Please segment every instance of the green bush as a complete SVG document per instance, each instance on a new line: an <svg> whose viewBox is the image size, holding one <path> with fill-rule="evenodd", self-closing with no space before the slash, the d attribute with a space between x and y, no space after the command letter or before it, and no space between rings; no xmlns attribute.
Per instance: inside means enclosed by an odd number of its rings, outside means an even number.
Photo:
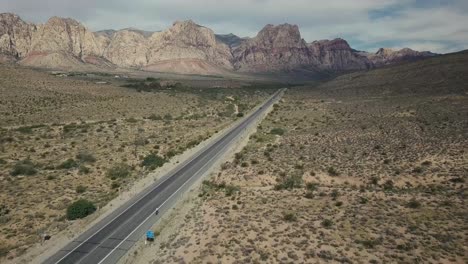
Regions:
<svg viewBox="0 0 468 264"><path fill-rule="evenodd" d="M167 160L160 156L153 153L152 153L144 157L144 158L141 164L141 166L145 167L151 170L153 170L164 165L167 161Z"/></svg>
<svg viewBox="0 0 468 264"><path fill-rule="evenodd" d="M127 164L121 163L119 164L117 164L112 167L108 169L107 173L107 177L111 178L112 180L129 177L131 173L131 168Z"/></svg>
<svg viewBox="0 0 468 264"><path fill-rule="evenodd" d="M288 213L284 213L283 218L286 221L290 222L297 221L297 217L296 214L289 212Z"/></svg>
<svg viewBox="0 0 468 264"><path fill-rule="evenodd" d="M416 209L421 207L421 203L414 198L413 198L407 203L407 207L409 208Z"/></svg>
<svg viewBox="0 0 468 264"><path fill-rule="evenodd" d="M25 175L29 176L34 175L37 173L37 169L36 169L34 164L28 159L26 159L22 161L18 161L14 166L13 169L10 173L11 176L24 175Z"/></svg>
<svg viewBox="0 0 468 264"><path fill-rule="evenodd" d="M326 228L328 228L332 226L333 225L333 221L329 219L324 219L321 223L322 226Z"/></svg>
<svg viewBox="0 0 468 264"><path fill-rule="evenodd" d="M277 135L284 135L285 131L284 129L280 128L273 128L272 130L271 128L270 134Z"/></svg>
<svg viewBox="0 0 468 264"><path fill-rule="evenodd" d="M96 207L93 203L89 201L84 199L81 199L77 201L68 206L66 216L68 220L72 220L79 219L83 218L95 212L96 211Z"/></svg>

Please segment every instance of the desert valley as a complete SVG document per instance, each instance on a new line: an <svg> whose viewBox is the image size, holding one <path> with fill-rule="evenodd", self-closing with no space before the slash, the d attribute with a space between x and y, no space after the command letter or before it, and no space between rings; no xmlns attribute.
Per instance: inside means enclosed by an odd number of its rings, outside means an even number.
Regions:
<svg viewBox="0 0 468 264"><path fill-rule="evenodd" d="M468 263L468 209L467 205L468 152L468 50L442 54L405 48L393 49L382 47L373 52L356 50L343 38L307 42L302 38L299 26L290 24L266 25L254 37L220 34L191 20L173 22L171 27L158 31L146 31L133 28L91 31L76 19L53 17L42 23L31 23L12 13L1 13L0 18L0 263L219 263ZM155 233L154 241L148 240L147 230ZM80 251L87 243L91 249Z"/></svg>

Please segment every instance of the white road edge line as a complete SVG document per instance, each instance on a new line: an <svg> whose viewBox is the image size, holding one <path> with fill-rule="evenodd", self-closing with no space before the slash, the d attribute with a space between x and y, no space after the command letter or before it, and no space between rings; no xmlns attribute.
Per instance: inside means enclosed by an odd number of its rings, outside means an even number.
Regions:
<svg viewBox="0 0 468 264"><path fill-rule="evenodd" d="M113 218L109 221L103 226L82 242L71 250L65 255L56 262L54 263L57 264L61 262L61 261L67 257L72 253L78 248L107 226L120 216L127 211L134 205L141 200L146 197L147 193L148 194L158 187L172 177L173 176L170 176L158 184L153 188L129 206L123 211L115 217ZM194 159L198 157L207 149L211 146L215 144L217 141L211 143L205 148L200 149L200 153L199 153L187 162L184 164L187 164L194 160ZM219 136L222 137L227 134L232 130L236 128L236 126L234 126L234 127L228 130L225 134ZM266 100L266 102L272 98L273 98L278 94L274 93L273 96ZM179 170L175 170L173 174L174 174ZM250 117L248 116L245 118L247 119ZM258 107L254 112L258 110ZM238 123L242 123L242 120L241 122Z"/></svg>

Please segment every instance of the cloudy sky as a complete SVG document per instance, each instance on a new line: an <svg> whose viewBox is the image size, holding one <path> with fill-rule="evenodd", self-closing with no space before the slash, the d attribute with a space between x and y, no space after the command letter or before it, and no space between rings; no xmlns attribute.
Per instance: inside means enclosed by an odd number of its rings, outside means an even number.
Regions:
<svg viewBox="0 0 468 264"><path fill-rule="evenodd" d="M166 29L176 20L191 19L200 24L211 28L217 33L234 33L240 36L254 36L265 25L287 23L299 25L303 38L307 41L340 37L348 40L353 48L361 50L375 51L380 47L400 48L409 47L418 50L427 50L443 53L468 49L468 0L319 0L149 0L0 0L0 12L13 12L30 22L43 23L51 16L71 17L80 21L92 30L115 29L130 27L153 31Z"/></svg>

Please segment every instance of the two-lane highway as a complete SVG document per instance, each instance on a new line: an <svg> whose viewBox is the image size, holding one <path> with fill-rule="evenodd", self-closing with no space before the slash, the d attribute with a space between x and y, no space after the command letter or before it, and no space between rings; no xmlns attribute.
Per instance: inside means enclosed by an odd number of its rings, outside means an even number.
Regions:
<svg viewBox="0 0 468 264"><path fill-rule="evenodd" d="M253 112L232 128L173 170L164 176L160 181L155 183L144 191L106 217L94 226L85 232L44 262L48 264L95 263L115 263L141 238L144 233L161 215L166 210L171 207L179 194L184 192L206 172L236 141L245 131L247 127L257 123L263 115L280 97L284 89L278 91Z"/></svg>

